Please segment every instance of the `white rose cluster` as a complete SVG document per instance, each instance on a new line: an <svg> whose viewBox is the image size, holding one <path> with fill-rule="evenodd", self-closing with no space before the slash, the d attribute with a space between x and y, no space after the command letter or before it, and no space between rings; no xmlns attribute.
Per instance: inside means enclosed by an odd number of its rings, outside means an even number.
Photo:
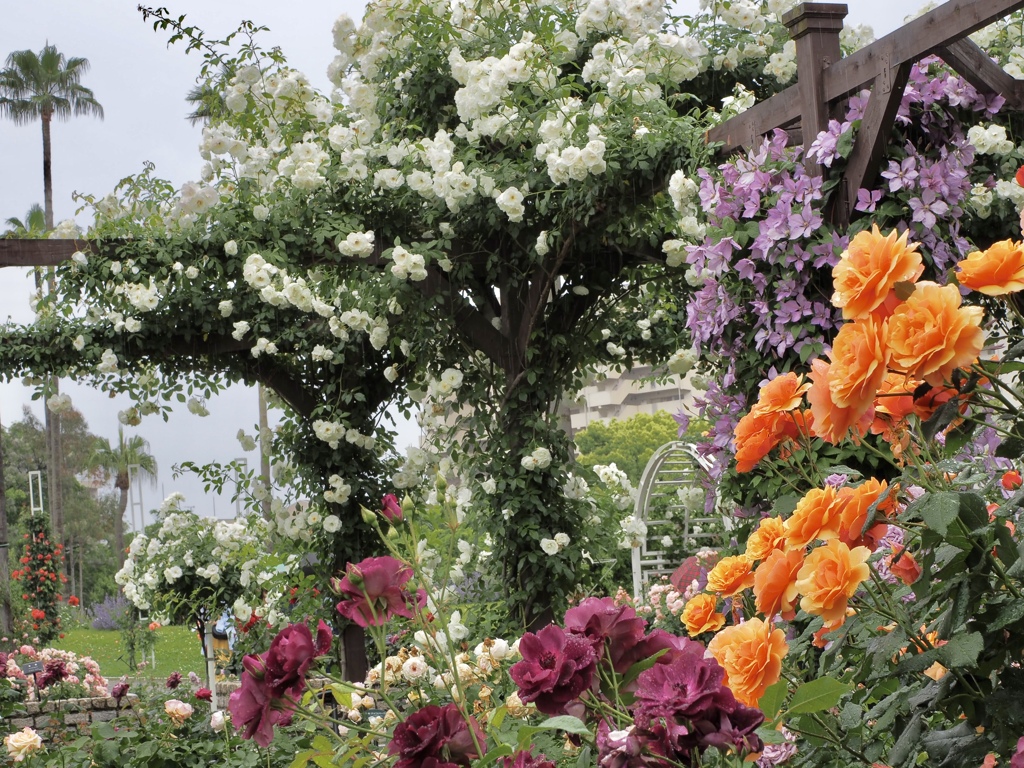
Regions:
<svg viewBox="0 0 1024 768"><path fill-rule="evenodd" d="M47 408L51 413L58 414L66 413L72 410L72 401L69 395L61 393L49 397L46 401Z"/></svg>
<svg viewBox="0 0 1024 768"><path fill-rule="evenodd" d="M975 147L980 154L1005 155L1013 151L1017 146L1008 138L1005 127L993 124L986 127L979 125L975 125L968 129L967 136L968 141Z"/></svg>
<svg viewBox="0 0 1024 768"><path fill-rule="evenodd" d="M667 362L668 369L673 373L680 376L684 376L691 370L698 360L698 353L694 350L690 348L687 348L678 350L670 356Z"/></svg>
<svg viewBox="0 0 1024 768"><path fill-rule="evenodd" d="M374 251L375 236L373 231L367 231L365 232L352 232L347 235L345 240L340 242L338 246L339 252L344 256L363 258L370 256Z"/></svg>
<svg viewBox="0 0 1024 768"><path fill-rule="evenodd" d="M523 457L521 461L521 466L525 469L532 471L545 469L551 465L552 460L552 456L548 448L544 447L538 447L528 455Z"/></svg>
<svg viewBox="0 0 1024 768"><path fill-rule="evenodd" d="M335 474L329 478L330 489L323 493L323 499L329 503L343 504L347 502L351 495L352 488L339 475Z"/></svg>

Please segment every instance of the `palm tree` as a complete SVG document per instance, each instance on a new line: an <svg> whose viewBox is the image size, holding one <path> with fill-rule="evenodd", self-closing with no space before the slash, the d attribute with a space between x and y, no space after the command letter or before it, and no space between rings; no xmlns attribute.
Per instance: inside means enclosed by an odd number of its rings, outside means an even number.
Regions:
<svg viewBox="0 0 1024 768"><path fill-rule="evenodd" d="M16 123L25 124L40 120L42 124L43 148L44 196L45 227L53 229L53 217L50 126L53 119L64 120L74 115L94 115L103 118L103 107L97 102L91 89L81 85L80 80L89 67L88 59L78 57L67 58L52 45L47 44L38 55L30 50L15 51L8 56L5 69L0 70L0 116L8 117Z"/></svg>
<svg viewBox="0 0 1024 768"><path fill-rule="evenodd" d="M223 62L218 73L209 77L196 85L189 91L185 98L193 110L186 118L191 126L206 125L213 121L223 119L230 113L226 105L223 93L226 86L234 75L234 68Z"/></svg>
<svg viewBox="0 0 1024 768"><path fill-rule="evenodd" d="M98 438L90 460L91 466L105 471L116 479L114 485L119 491L119 509L115 516L115 545L117 552L119 566L123 566L125 558L124 535L124 515L128 502L128 493L131 481L130 468L137 465L139 477L147 477L155 487L156 483L157 464L155 458L149 453L150 447L148 441L137 435L126 439L123 433L123 429L119 427L118 445L115 449L106 438Z"/></svg>
<svg viewBox="0 0 1024 768"><path fill-rule="evenodd" d="M46 231L45 222L45 214L43 209L38 203L34 203L30 208L26 215L24 221L15 217L8 218L5 223L10 229L10 234L16 237L27 237L40 236Z"/></svg>

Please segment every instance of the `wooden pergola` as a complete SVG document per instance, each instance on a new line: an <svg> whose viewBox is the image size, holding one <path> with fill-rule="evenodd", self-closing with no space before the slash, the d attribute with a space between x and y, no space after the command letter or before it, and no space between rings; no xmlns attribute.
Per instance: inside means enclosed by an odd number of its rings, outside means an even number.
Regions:
<svg viewBox="0 0 1024 768"><path fill-rule="evenodd" d="M857 190L874 182L913 64L934 54L981 92L1002 95L1011 109L1024 110L1024 82L1012 78L967 36L1024 7L1024 0L951 0L843 59L838 38L849 6L839 3L804 3L789 11L782 19L796 45L798 82L708 131L708 142L721 142L724 154L757 145L764 135L779 127L785 129L807 149L821 131L826 130L830 119L841 119L847 98L870 86L870 98L839 186L832 217L837 224L847 224L854 211ZM822 166L812 161L807 164L809 173L822 174Z"/></svg>

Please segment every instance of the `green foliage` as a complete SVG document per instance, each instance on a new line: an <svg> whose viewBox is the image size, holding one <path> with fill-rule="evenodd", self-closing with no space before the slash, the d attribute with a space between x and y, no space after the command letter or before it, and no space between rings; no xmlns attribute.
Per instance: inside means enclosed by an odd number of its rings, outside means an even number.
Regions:
<svg viewBox="0 0 1024 768"><path fill-rule="evenodd" d="M640 414L624 420L613 419L608 423L595 421L575 434L574 441L579 452L576 462L585 467L613 464L623 471L634 485L638 484L643 470L654 452L664 444L677 439L678 425L668 412L659 410L656 414Z"/></svg>
<svg viewBox="0 0 1024 768"><path fill-rule="evenodd" d="M63 571L64 558L62 545L51 542L48 520L44 515L36 514L26 520L23 549L18 568L11 572L11 578L17 583L16 590L21 590L20 601L15 593L13 601L17 607L20 633L23 637L39 638L32 644L44 646L57 636L61 629L59 604L63 585L66 581Z"/></svg>

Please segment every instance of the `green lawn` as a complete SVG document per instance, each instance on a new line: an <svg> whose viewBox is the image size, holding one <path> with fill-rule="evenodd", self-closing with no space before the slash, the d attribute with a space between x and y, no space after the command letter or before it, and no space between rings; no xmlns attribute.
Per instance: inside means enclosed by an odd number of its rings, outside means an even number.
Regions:
<svg viewBox="0 0 1024 768"><path fill-rule="evenodd" d="M105 631L88 628L79 628L67 631L64 638L53 644L56 648L90 656L99 664L101 672L108 680L115 681L123 675L141 678L164 678L175 670L184 674L193 671L205 678L205 664L196 634L187 628L175 626L166 626L155 630L158 638L155 647L156 665L148 665L132 675L126 662L122 657L120 633L116 631Z"/></svg>

